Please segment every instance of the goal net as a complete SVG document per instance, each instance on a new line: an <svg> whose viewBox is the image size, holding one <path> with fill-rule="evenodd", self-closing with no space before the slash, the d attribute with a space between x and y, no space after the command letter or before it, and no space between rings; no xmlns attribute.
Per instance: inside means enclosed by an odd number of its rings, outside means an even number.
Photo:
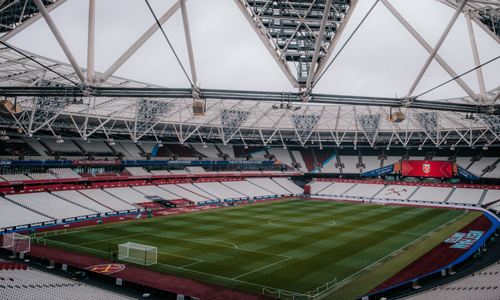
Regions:
<svg viewBox="0 0 500 300"><path fill-rule="evenodd" d="M120 244L118 246L118 260L126 261L146 266L152 265L157 263L157 248L152 246L151 246L129 242L128 243Z"/></svg>
<svg viewBox="0 0 500 300"><path fill-rule="evenodd" d="M2 240L1 247L12 251L22 253L26 253L30 251L31 241L30 237L21 234L15 233L7 233L2 235Z"/></svg>

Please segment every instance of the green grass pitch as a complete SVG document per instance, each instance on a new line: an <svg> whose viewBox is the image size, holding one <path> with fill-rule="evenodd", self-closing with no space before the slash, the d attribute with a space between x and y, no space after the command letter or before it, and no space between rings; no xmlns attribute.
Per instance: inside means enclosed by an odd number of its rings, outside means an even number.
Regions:
<svg viewBox="0 0 500 300"><path fill-rule="evenodd" d="M277 289L282 296L289 294L304 294L308 295L327 294L359 274L403 247L419 243L443 225L455 221L465 215L465 211L398 206L391 206L315 200L289 199L160 217L68 230L66 234L46 237L46 245L107 259L111 243L116 244L131 242L158 247L158 263L147 268L171 274L261 294L278 297Z"/></svg>

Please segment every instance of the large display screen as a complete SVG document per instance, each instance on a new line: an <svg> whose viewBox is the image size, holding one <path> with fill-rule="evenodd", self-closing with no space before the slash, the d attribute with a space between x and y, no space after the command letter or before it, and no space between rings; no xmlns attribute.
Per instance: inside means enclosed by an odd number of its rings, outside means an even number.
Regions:
<svg viewBox="0 0 500 300"><path fill-rule="evenodd" d="M402 176L423 177L446 177L448 178L453 176L453 163L449 161L402 161L401 166L401 172Z"/></svg>

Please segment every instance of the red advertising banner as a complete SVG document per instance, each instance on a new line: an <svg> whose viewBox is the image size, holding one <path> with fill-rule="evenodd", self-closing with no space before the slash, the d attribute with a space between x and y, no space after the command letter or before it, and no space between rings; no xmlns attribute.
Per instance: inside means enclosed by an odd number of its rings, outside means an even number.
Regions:
<svg viewBox="0 0 500 300"><path fill-rule="evenodd" d="M453 176L453 163L449 161L402 161L401 167L402 167L401 172L402 176L423 177L446 177L448 178Z"/></svg>
<svg viewBox="0 0 500 300"><path fill-rule="evenodd" d="M122 163L122 161L120 160L73 160L72 163L74 165L118 165Z"/></svg>

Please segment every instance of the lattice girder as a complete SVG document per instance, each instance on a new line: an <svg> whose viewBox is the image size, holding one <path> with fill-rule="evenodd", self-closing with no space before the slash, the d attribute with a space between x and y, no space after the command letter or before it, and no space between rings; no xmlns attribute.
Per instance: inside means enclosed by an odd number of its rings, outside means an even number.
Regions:
<svg viewBox="0 0 500 300"><path fill-rule="evenodd" d="M307 141L313 132L316 128L321 118L321 115L291 114L290 117L298 139L303 146Z"/></svg>
<svg viewBox="0 0 500 300"><path fill-rule="evenodd" d="M220 109L221 133L221 138L224 144L225 143L229 142L231 139L238 131L251 114L251 111L246 111L231 109Z"/></svg>

